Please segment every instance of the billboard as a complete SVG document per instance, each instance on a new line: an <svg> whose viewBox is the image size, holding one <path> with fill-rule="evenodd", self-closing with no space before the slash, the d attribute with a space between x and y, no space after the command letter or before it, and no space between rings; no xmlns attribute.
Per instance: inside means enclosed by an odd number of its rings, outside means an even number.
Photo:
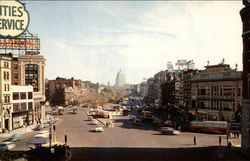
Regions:
<svg viewBox="0 0 250 161"><path fill-rule="evenodd" d="M22 3L17 0L1 0L0 3L0 37L5 37L13 38L19 36L28 28L29 22L29 14L25 7Z"/></svg>

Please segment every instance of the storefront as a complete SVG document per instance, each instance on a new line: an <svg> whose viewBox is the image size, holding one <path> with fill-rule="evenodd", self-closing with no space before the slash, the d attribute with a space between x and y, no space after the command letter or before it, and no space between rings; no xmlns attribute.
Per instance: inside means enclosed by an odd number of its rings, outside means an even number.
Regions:
<svg viewBox="0 0 250 161"><path fill-rule="evenodd" d="M21 111L23 112L12 113L13 123L13 129L17 129L23 127L28 124L28 111Z"/></svg>

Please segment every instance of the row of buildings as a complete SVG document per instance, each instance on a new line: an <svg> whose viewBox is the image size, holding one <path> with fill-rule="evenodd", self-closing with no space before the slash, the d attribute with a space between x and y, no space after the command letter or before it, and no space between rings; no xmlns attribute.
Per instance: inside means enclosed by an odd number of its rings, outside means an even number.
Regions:
<svg viewBox="0 0 250 161"><path fill-rule="evenodd" d="M209 120L233 120L237 119L236 115L240 114L240 111L242 106L241 102L242 98L242 72L237 70L237 65L233 70L229 64L225 64L223 59L222 62L216 65L209 65L209 61L204 70L194 69L194 65L191 67L186 66L185 68L174 70L173 68L169 68L165 71L161 71L155 74L154 77L148 79L140 84L140 94L148 104L152 104L158 108L166 108L171 105L176 105L181 108L190 109L199 114L200 117L196 119Z"/></svg>
<svg viewBox="0 0 250 161"><path fill-rule="evenodd" d="M44 76L45 58L41 55L24 55L14 56L10 53L8 54L4 53L0 55L0 108L0 132L3 132L39 122L45 117L45 110L44 106L45 102L45 81Z"/></svg>
<svg viewBox="0 0 250 161"><path fill-rule="evenodd" d="M81 104L85 102L90 102L95 101L97 96L101 91L104 87L98 83L92 83L89 81L76 80L73 78L69 79L57 77L55 80L47 80L46 83L46 95L47 101L49 101L51 105L68 105Z"/></svg>

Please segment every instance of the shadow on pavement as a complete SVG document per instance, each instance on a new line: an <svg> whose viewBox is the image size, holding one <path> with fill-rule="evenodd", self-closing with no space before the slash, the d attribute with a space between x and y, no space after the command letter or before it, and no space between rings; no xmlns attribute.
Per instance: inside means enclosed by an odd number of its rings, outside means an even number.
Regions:
<svg viewBox="0 0 250 161"><path fill-rule="evenodd" d="M121 147L113 148L91 148L89 147L81 148L74 147L70 149L72 155L70 160L73 161L215 161L219 160L218 158L218 147L210 147L188 148L119 148ZM243 156L241 156L239 148L234 150L234 151L230 153L226 152L226 147L222 147L222 151L224 151L223 158L219 159L225 161L227 160L234 161L245 161L248 159Z"/></svg>

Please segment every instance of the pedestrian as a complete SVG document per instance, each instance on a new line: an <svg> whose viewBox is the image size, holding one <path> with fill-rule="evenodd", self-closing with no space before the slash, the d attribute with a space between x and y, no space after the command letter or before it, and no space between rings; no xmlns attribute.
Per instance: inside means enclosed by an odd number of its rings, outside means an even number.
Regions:
<svg viewBox="0 0 250 161"><path fill-rule="evenodd" d="M194 141L194 145L196 145L196 136L194 136L193 141Z"/></svg>
<svg viewBox="0 0 250 161"><path fill-rule="evenodd" d="M232 144L230 140L228 142L228 151L231 151Z"/></svg>

